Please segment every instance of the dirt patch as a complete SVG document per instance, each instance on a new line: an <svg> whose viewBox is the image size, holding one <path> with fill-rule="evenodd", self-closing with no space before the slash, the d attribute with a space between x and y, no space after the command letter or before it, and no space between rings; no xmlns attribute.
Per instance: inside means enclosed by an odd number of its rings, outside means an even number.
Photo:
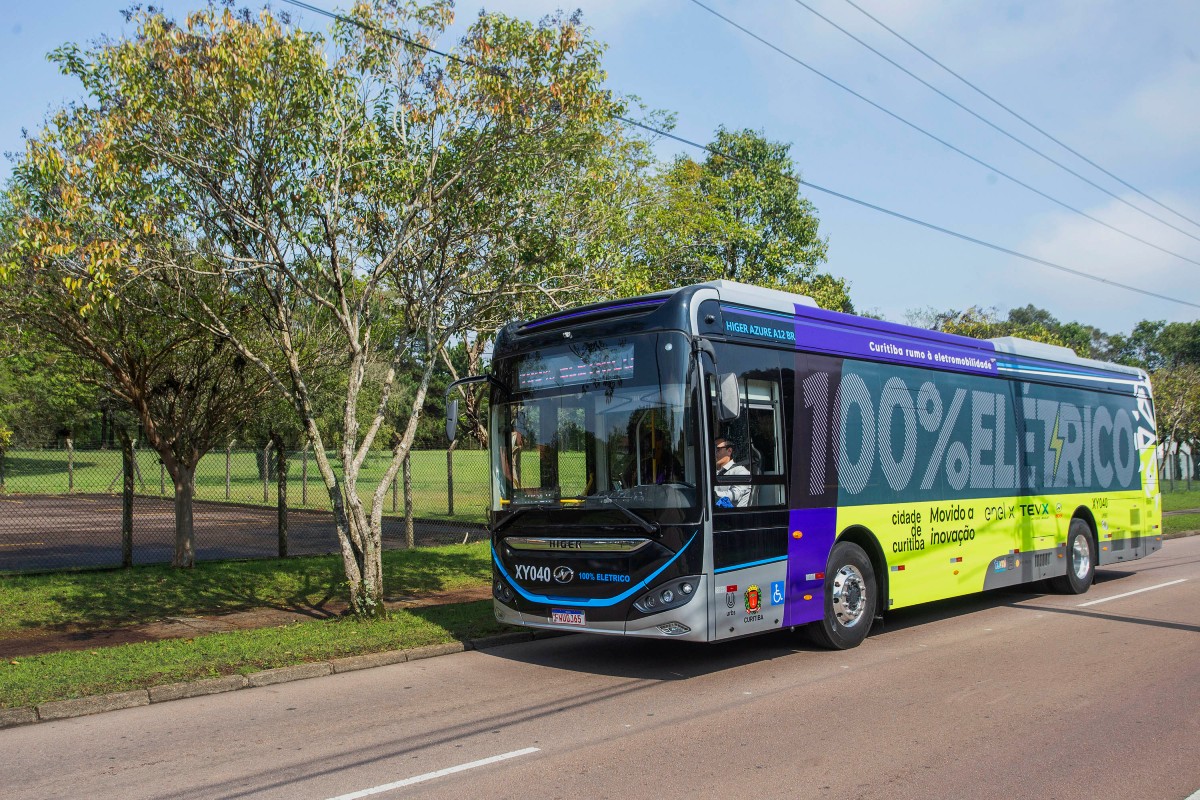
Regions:
<svg viewBox="0 0 1200 800"><path fill-rule="evenodd" d="M343 615L348 607L344 601L331 601L316 607L291 609L265 608L193 617L172 617L148 623L134 625L97 628L62 627L33 629L19 635L0 639L0 659L4 660L59 651L93 649L130 643L192 637L209 633L280 626L300 621L331 618ZM384 602L389 611L411 608L486 600L491 597L490 587L485 586L470 589L391 599Z"/></svg>

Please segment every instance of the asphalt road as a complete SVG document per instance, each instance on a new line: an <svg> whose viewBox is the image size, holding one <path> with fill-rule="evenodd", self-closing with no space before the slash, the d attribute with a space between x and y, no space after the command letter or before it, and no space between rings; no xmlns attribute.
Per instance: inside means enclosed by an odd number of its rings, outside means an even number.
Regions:
<svg viewBox="0 0 1200 800"><path fill-rule="evenodd" d="M1098 584L1081 598L1008 591L896 613L856 651L822 652L785 633L711 646L575 635L293 683L0 731L0 791L6 799L63 797L178 798L328 798L352 796L446 798L915 798L1188 798L1200 785L1200 536L1167 542L1162 552L1138 562L1100 572Z"/></svg>

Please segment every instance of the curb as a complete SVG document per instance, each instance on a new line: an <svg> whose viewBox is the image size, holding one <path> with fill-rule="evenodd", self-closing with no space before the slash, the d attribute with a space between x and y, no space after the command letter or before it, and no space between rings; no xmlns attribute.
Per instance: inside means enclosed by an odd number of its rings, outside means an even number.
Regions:
<svg viewBox="0 0 1200 800"><path fill-rule="evenodd" d="M381 652L266 670L244 675L233 675L151 687L143 689L43 703L33 707L0 708L0 729L15 727L46 721L67 719L111 711L239 690L273 685L463 652L469 650L480 650L566 635L555 631L505 633L467 641L431 645L403 650Z"/></svg>

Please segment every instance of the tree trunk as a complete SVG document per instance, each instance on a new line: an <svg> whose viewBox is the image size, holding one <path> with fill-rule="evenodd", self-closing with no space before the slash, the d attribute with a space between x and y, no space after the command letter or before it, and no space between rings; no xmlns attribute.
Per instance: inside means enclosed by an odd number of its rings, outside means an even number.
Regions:
<svg viewBox="0 0 1200 800"><path fill-rule="evenodd" d="M301 496L302 506L307 507L308 503L307 490L308 454L309 443L305 443L302 452L301 490Z"/></svg>
<svg viewBox="0 0 1200 800"><path fill-rule="evenodd" d="M405 531L406 547L412 549L415 545L415 533L413 513L411 462L411 455L405 457L403 464L404 503L405 521Z"/></svg>
<svg viewBox="0 0 1200 800"><path fill-rule="evenodd" d="M121 441L123 486L122 499L122 566L128 568L133 566L133 532L134 473L135 457L133 443L127 432L122 429L120 436Z"/></svg>
<svg viewBox="0 0 1200 800"><path fill-rule="evenodd" d="M450 442L447 452L447 512L448 516L454 516L454 466L453 457L457 442Z"/></svg>
<svg viewBox="0 0 1200 800"><path fill-rule="evenodd" d="M263 503L269 502L269 482L271 470L270 467L270 452L272 448L272 442L268 441L264 447L261 456L261 462L263 466L261 472L263 483Z"/></svg>
<svg viewBox="0 0 1200 800"><path fill-rule="evenodd" d="M288 554L287 485L287 453L281 436L273 433L272 438L276 453L277 463L277 514L278 554L280 558L286 558Z"/></svg>
<svg viewBox="0 0 1200 800"><path fill-rule="evenodd" d="M194 474L195 466L177 463L173 472L175 495L175 553L171 566L189 568L194 567L195 557L194 529L193 524Z"/></svg>
<svg viewBox="0 0 1200 800"><path fill-rule="evenodd" d="M1189 442L1189 450L1186 456L1187 465L1186 478L1186 490L1190 492L1192 489L1192 484L1194 464L1193 457L1194 450L1192 444Z"/></svg>

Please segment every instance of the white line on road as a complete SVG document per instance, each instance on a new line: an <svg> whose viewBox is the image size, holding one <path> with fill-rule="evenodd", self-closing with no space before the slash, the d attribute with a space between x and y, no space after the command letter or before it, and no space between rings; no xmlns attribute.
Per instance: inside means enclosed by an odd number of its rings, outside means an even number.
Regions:
<svg viewBox="0 0 1200 800"><path fill-rule="evenodd" d="M506 760L538 752L539 748L531 747L455 766L416 776L399 781L330 798L330 800L354 800L404 787L437 778Z"/></svg>
<svg viewBox="0 0 1200 800"><path fill-rule="evenodd" d="M1186 581L1186 578L1177 580L1116 595L1080 604L1078 607L1086 607L1146 592L1178 584Z"/></svg>

